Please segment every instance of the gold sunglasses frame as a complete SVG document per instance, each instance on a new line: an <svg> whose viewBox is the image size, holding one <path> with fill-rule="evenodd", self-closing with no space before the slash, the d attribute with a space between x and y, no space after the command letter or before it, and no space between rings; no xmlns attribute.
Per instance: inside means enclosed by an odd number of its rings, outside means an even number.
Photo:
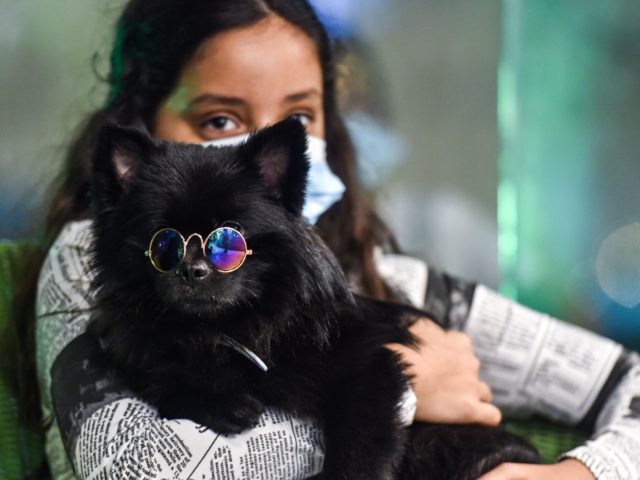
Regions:
<svg viewBox="0 0 640 480"><path fill-rule="evenodd" d="M185 238L178 230L171 228L163 228L155 232L150 241L147 250L145 251L145 255L156 270L161 273L168 273L173 270L161 270L155 263L151 256L150 251L154 241L159 234L166 231L169 231L177 233L183 242L182 256L178 266L182 263L186 253L187 245L194 236L200 240L202 253L205 258L208 258L205 252L205 245L212 235L219 230L231 230L239 235L243 242L245 249L245 254L240 264L231 270L221 270L216 267L210 262L209 262L215 270L221 273L230 273L239 269L243 265L246 260L247 256L253 255L253 251L247 247L247 243L246 239L242 233L236 229L231 227L219 227L210 232L204 240L200 234L194 233Z"/></svg>

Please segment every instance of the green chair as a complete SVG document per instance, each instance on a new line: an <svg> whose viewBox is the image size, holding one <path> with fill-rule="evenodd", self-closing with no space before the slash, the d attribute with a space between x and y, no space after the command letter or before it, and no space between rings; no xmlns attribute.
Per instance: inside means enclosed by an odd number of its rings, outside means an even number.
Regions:
<svg viewBox="0 0 640 480"><path fill-rule="evenodd" d="M540 453L544 463L554 463L557 458L562 454L584 443L587 437L574 429L569 427L558 425L542 419L534 418L530 420L507 421L503 423L503 427L512 432L526 438L537 448Z"/></svg>
<svg viewBox="0 0 640 480"><path fill-rule="evenodd" d="M23 479L28 474L35 471L40 467L44 457L43 437L22 427L18 420L18 408L15 389L9 377L12 367L11 350L11 342L15 341L10 325L12 306L12 298L15 287L24 274L24 259L36 251L33 245L18 243L0 242L0 480L8 480Z"/></svg>

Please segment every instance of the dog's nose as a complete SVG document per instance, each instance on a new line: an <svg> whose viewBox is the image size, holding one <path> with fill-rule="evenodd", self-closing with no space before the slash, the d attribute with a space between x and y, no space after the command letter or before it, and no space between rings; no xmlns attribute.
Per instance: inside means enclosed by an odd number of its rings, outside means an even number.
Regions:
<svg viewBox="0 0 640 480"><path fill-rule="evenodd" d="M183 262L180 268L182 276L187 282L191 284L195 284L202 281L208 276L211 271L211 269L207 262L203 259L198 259L191 262Z"/></svg>

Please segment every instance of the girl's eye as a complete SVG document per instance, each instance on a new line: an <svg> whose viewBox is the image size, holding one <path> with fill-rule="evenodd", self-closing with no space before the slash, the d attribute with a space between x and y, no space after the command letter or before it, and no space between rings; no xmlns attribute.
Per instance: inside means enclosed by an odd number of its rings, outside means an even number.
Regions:
<svg viewBox="0 0 640 480"><path fill-rule="evenodd" d="M210 128L215 130L224 132L233 130L239 127L238 126L237 122L228 117L222 116L215 116L203 122L202 127L205 128Z"/></svg>
<svg viewBox="0 0 640 480"><path fill-rule="evenodd" d="M295 119L299 121L305 126L309 125L312 121L312 117L308 114L302 113L294 113L288 116L291 118Z"/></svg>

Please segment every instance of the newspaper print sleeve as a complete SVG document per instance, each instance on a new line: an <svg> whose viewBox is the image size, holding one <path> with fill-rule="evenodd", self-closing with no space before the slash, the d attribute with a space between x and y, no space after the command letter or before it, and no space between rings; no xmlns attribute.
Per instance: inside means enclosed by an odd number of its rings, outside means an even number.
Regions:
<svg viewBox="0 0 640 480"><path fill-rule="evenodd" d="M519 305L481 285L473 285L430 269L425 308L443 325L466 332L472 339L475 352L481 362L481 376L492 388L495 403L508 415L517 416L537 414L549 419L588 429L593 435L585 445L565 454L560 458L572 457L582 461L598 480L623 480L640 478L640 355L627 351L613 341Z"/></svg>
<svg viewBox="0 0 640 480"><path fill-rule="evenodd" d="M90 242L90 220L68 224L50 251L42 270L39 282L37 304L37 339L38 371L44 415L54 420L46 438L47 455L54 479L200 479L205 478L228 479L303 479L320 472L323 460L323 440L320 428L316 423L295 418L283 412L267 411L254 429L235 436L219 435L188 420L168 420L160 418L153 407L135 398L119 380L102 353L96 341L84 332L91 317L90 270L88 249Z"/></svg>

